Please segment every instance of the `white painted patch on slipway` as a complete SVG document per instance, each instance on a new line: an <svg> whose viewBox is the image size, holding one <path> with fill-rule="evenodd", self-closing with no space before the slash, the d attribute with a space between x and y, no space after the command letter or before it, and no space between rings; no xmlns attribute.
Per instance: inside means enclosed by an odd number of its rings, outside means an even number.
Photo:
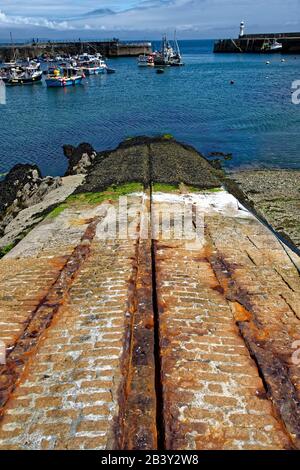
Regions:
<svg viewBox="0 0 300 470"><path fill-rule="evenodd" d="M216 192L182 194L162 193L158 192L152 194L152 199L154 203L186 204L195 204L199 210L206 214L220 213L224 216L230 217L247 218L255 218L246 208L245 209L235 197L224 190Z"/></svg>

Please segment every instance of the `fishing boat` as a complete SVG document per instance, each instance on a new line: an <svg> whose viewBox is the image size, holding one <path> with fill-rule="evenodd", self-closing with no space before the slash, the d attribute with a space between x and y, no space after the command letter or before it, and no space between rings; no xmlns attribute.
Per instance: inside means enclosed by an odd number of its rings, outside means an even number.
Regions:
<svg viewBox="0 0 300 470"><path fill-rule="evenodd" d="M78 85L82 83L82 81L85 77L83 73L79 74L77 70L71 67L56 67L49 70L48 74L46 78L46 83L47 87L63 87L74 86Z"/></svg>
<svg viewBox="0 0 300 470"><path fill-rule="evenodd" d="M43 73L40 69L40 63L34 63L28 62L27 66L10 66L2 68L0 72L0 76L4 83L9 86L26 85L31 85L36 83L40 83L42 79Z"/></svg>
<svg viewBox="0 0 300 470"><path fill-rule="evenodd" d="M97 75L103 73L104 73L107 68L107 66L105 62L101 59L95 59L92 59L88 62L80 64L79 62L78 66L85 74L89 76L92 75Z"/></svg>
<svg viewBox="0 0 300 470"><path fill-rule="evenodd" d="M169 40L168 40L166 35L163 36L162 43L161 51L154 55L154 65L158 67L173 66L182 66L184 65L180 51L178 42L176 38L176 32L174 36L173 46Z"/></svg>
<svg viewBox="0 0 300 470"><path fill-rule="evenodd" d="M32 84L41 83L43 74L42 71L29 72L25 71L21 74L17 73L12 73L6 77L2 79L6 85L11 86L34 85Z"/></svg>
<svg viewBox="0 0 300 470"><path fill-rule="evenodd" d="M97 75L105 72L107 68L107 64L105 62L102 58L101 54L98 53L94 55L86 54L81 55L76 58L73 59L75 59L77 63L76 67L75 67L77 71L81 71L86 75L88 76L93 75Z"/></svg>

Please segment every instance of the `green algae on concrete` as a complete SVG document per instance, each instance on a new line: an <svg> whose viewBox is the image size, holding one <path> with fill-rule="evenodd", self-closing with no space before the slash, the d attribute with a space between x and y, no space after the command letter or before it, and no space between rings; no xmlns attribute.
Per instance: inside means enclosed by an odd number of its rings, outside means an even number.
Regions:
<svg viewBox="0 0 300 470"><path fill-rule="evenodd" d="M65 202L61 204L54 209L48 214L47 218L54 219L67 209L73 206L89 205L91 206L99 204L109 200L115 200L123 196L129 195L129 194L143 191L143 186L139 183L129 183L118 186L114 184L105 191L92 193L94 192L74 194L68 197Z"/></svg>
<svg viewBox="0 0 300 470"><path fill-rule="evenodd" d="M154 192L160 192L169 193L180 192L179 187L178 185L174 185L162 183L154 183L152 186L153 193Z"/></svg>
<svg viewBox="0 0 300 470"><path fill-rule="evenodd" d="M10 244L2 248L0 248L0 259L4 257L7 254L14 248L15 244L13 243Z"/></svg>

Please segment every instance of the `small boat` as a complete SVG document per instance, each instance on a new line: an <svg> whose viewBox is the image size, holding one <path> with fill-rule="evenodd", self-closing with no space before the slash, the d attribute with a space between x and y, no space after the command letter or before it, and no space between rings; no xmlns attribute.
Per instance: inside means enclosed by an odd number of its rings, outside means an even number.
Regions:
<svg viewBox="0 0 300 470"><path fill-rule="evenodd" d="M84 72L84 74L88 76L93 75L97 75L103 73L104 73L107 68L107 67L106 63L102 60L95 59L94 61L85 62L81 63L78 63L76 68L78 71L80 70Z"/></svg>
<svg viewBox="0 0 300 470"><path fill-rule="evenodd" d="M280 43L275 39L271 40L265 40L262 46L261 52L265 52L269 53L280 52L284 46Z"/></svg>
<svg viewBox="0 0 300 470"><path fill-rule="evenodd" d="M148 57L145 53L144 55L140 55L138 59L138 66L141 67L148 67Z"/></svg>
<svg viewBox="0 0 300 470"><path fill-rule="evenodd" d="M158 74L164 74L165 70L164 72L164 69L157 69L156 72Z"/></svg>
<svg viewBox="0 0 300 470"><path fill-rule="evenodd" d="M274 51L276 52L277 51L281 51L283 47L283 45L277 41L275 40L271 43L270 48L270 50L274 52Z"/></svg>
<svg viewBox="0 0 300 470"><path fill-rule="evenodd" d="M97 53L96 55L85 54L78 56L77 61L76 70L78 71L82 71L84 74L88 76L93 75L97 75L105 72L107 68L107 64L105 62L102 58L101 54Z"/></svg>
<svg viewBox="0 0 300 470"><path fill-rule="evenodd" d="M147 55L144 53L144 55L140 55L138 59L138 66L141 67L145 67L154 66L154 60L155 54L151 54Z"/></svg>
<svg viewBox="0 0 300 470"><path fill-rule="evenodd" d="M12 60L13 61L5 62L2 64L6 67L7 67L14 68L12 67L17 67L17 65L18 65L16 61Z"/></svg>
<svg viewBox="0 0 300 470"><path fill-rule="evenodd" d="M56 67L49 70L48 74L46 78L46 83L47 87L62 87L75 86L81 84L83 79L85 78L84 74L79 74L78 71L71 67Z"/></svg>

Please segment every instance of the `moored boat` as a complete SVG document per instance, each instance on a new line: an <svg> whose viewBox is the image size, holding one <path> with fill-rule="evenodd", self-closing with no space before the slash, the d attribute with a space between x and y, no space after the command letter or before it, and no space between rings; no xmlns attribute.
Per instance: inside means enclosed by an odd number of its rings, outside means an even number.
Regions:
<svg viewBox="0 0 300 470"><path fill-rule="evenodd" d="M138 56L138 66L141 67L147 67L148 65L148 56L145 54Z"/></svg>
<svg viewBox="0 0 300 470"><path fill-rule="evenodd" d="M170 42L165 35L163 36L162 43L161 51L154 55L154 65L158 67L173 66L182 66L184 65L180 51L178 42L176 38L176 32L175 34L173 43L173 47Z"/></svg>
<svg viewBox="0 0 300 470"><path fill-rule="evenodd" d="M146 55L145 52L144 54L139 56L138 61L138 66L141 67L145 67L154 66L154 60L155 54Z"/></svg>
<svg viewBox="0 0 300 470"><path fill-rule="evenodd" d="M107 64L105 62L102 58L101 54L97 53L96 55L85 54L81 55L76 58L73 59L76 60L76 70L80 72L81 71L86 75L88 76L93 75L97 75L105 72L107 68Z"/></svg>
<svg viewBox="0 0 300 470"><path fill-rule="evenodd" d="M271 40L265 40L262 46L261 52L272 53L282 52L283 47L282 43L280 43L275 39Z"/></svg>
<svg viewBox="0 0 300 470"><path fill-rule="evenodd" d="M10 86L25 85L31 85L36 83L40 83L42 79L43 73L40 69L40 63L34 63L28 62L28 66L11 66L5 67L0 70L0 77L6 85Z"/></svg>
<svg viewBox="0 0 300 470"><path fill-rule="evenodd" d="M85 74L89 76L92 75L97 75L103 73L104 73L107 68L106 64L103 60L99 59L95 59L90 61L86 63L80 64L80 63L77 65L78 69L82 70Z"/></svg>
<svg viewBox="0 0 300 470"><path fill-rule="evenodd" d="M21 74L12 74L2 79L6 85L11 86L33 85L33 84L41 82L43 74L42 71L38 71L31 73L25 72Z"/></svg>
<svg viewBox="0 0 300 470"><path fill-rule="evenodd" d="M46 78L46 83L47 87L66 87L79 85L85 77L83 73L78 73L78 71L71 67L56 67L49 70L48 74Z"/></svg>

